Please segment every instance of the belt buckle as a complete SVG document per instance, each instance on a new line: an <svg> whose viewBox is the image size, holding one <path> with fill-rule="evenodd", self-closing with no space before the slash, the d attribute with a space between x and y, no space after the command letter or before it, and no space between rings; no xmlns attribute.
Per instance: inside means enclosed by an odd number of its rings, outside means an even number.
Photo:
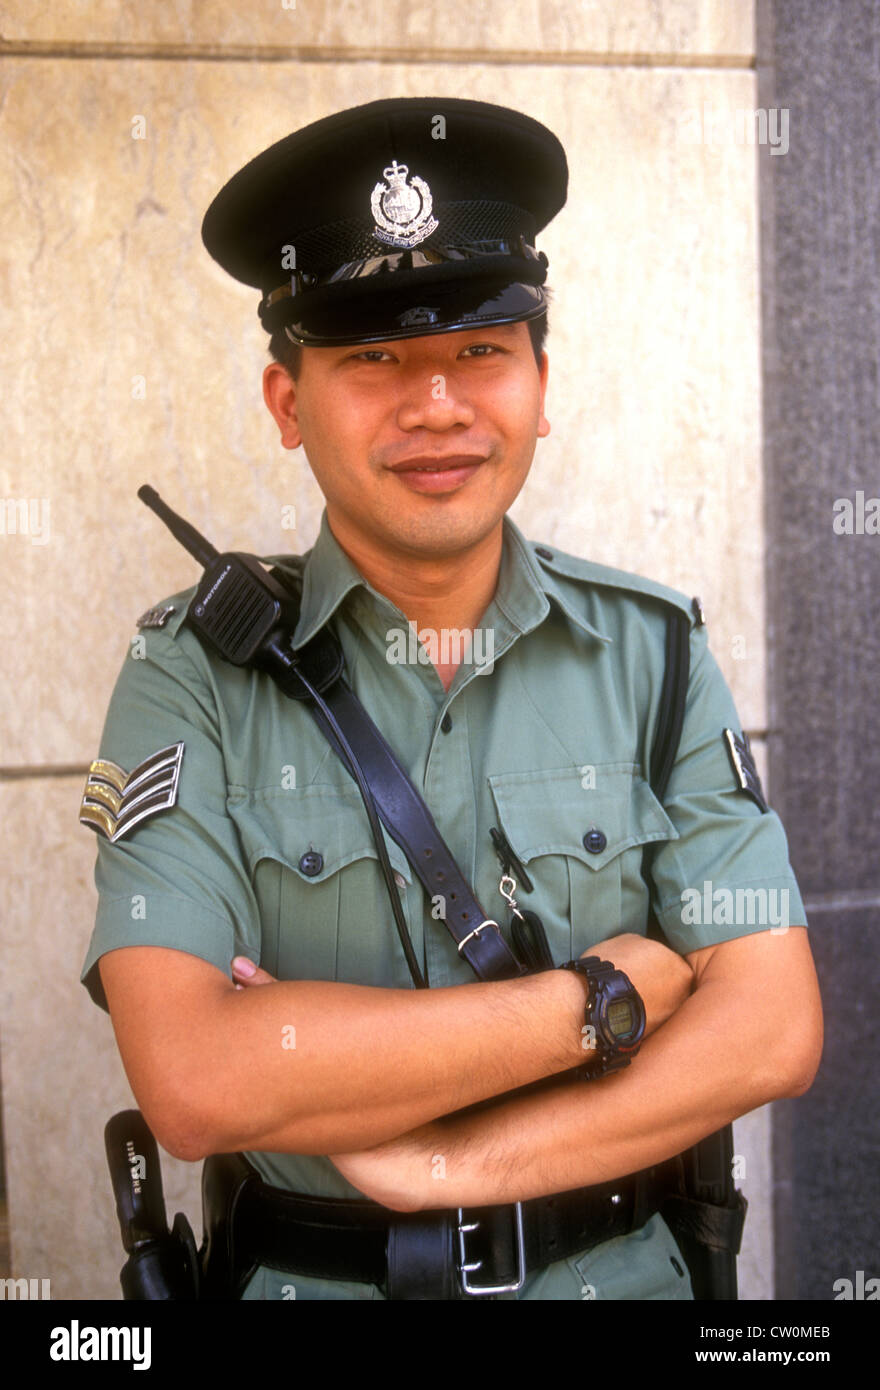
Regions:
<svg viewBox="0 0 880 1390"><path fill-rule="evenodd" d="M485 1296L518 1291L524 1286L526 1272L522 1210L521 1202L516 1202L513 1206L513 1217L517 1262L517 1278L515 1282L492 1286L482 1286L470 1284L468 1276L482 1267L483 1260L468 1263L466 1249L466 1234L479 1228L479 1221L465 1223L463 1209L459 1206L457 1223L459 1254L458 1271L464 1293L470 1296Z"/></svg>

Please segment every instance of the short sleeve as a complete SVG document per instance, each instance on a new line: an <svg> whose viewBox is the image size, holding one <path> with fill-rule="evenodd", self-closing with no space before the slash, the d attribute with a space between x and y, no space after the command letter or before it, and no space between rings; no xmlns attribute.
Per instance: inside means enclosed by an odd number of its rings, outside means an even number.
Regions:
<svg viewBox="0 0 880 1390"><path fill-rule="evenodd" d="M739 736L742 728L730 690L709 648L704 625L691 629L690 675L684 722L678 752L663 803L679 837L662 843L653 858L654 909L669 943L682 954L752 933L806 925L806 915L799 889L789 862L787 841L780 819L772 809L763 811L751 795L741 789L729 755L725 729Z"/></svg>
<svg viewBox="0 0 880 1390"><path fill-rule="evenodd" d="M233 821L227 813L227 775L214 687L184 648L185 634L177 639L158 631L145 634L143 656L127 655L112 695L100 745L100 758L111 760L127 773L158 750L183 742L176 803L138 822L113 844L99 833L95 876L100 906L80 978L96 1004L108 1008L96 963L106 952L129 945L170 947L198 956L229 974L232 956L243 953L259 960L260 929L257 904Z"/></svg>

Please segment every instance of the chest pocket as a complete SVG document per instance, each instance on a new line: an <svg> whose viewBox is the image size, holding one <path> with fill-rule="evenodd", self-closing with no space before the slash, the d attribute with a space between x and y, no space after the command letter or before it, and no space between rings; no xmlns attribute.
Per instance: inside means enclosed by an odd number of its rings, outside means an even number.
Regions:
<svg viewBox="0 0 880 1390"><path fill-rule="evenodd" d="M536 911L544 923L555 964L576 957L597 942L623 932L645 933L649 903L648 891L641 876L642 853L646 844L679 838L677 831L635 764L619 763L583 768L574 767L490 776L489 782L502 829L535 885L531 895L517 890L517 902Z"/></svg>
<svg viewBox="0 0 880 1390"><path fill-rule="evenodd" d="M309 785L300 789L265 789L229 796L226 804L239 832L259 905L262 928L262 966L280 979L317 979L376 985L406 987L412 983L395 929L386 887L365 809L357 790ZM386 845L418 957L422 943L412 925L412 894L422 892L401 849L386 835Z"/></svg>

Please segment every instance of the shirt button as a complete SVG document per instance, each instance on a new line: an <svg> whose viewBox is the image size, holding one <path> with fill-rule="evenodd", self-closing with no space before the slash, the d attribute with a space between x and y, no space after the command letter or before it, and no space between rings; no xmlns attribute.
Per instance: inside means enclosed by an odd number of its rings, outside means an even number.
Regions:
<svg viewBox="0 0 880 1390"><path fill-rule="evenodd" d="M308 876L316 876L321 872L324 863L323 857L319 852L313 851L308 851L303 855L299 861L299 868L301 872Z"/></svg>
<svg viewBox="0 0 880 1390"><path fill-rule="evenodd" d="M603 832L594 828L584 835L583 842L588 852L595 854L599 854L606 848L607 842L607 838Z"/></svg>
<svg viewBox="0 0 880 1390"><path fill-rule="evenodd" d="M448 709L443 717L440 727L442 732L447 733L452 729L452 721Z"/></svg>
<svg viewBox="0 0 880 1390"><path fill-rule="evenodd" d="M404 889L406 885L406 881L401 873L395 870L394 876L394 880L399 889Z"/></svg>

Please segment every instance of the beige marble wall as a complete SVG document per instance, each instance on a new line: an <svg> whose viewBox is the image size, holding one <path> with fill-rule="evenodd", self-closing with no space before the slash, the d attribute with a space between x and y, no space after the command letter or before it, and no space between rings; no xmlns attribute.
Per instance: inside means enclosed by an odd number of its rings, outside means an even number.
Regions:
<svg viewBox="0 0 880 1390"><path fill-rule="evenodd" d="M571 200L544 237L555 295L550 343L552 435L539 445L533 475L513 514L531 534L702 594L721 653L742 633L753 659L729 667L746 723L760 728L763 692L757 659L763 617L753 591L761 554L760 423L754 150L746 146L701 147L684 139L687 115L709 103L732 112L754 101L751 73L576 67L421 67L370 63L296 66L297 110L290 107L291 72L282 64L8 60L3 68L2 245L5 393L0 498L26 499L38 513L29 533L0 535L15 599L0 616L0 643L16 653L17 686L7 705L2 766L74 762L96 743L104 703L138 613L194 576L192 563L134 495L148 480L194 523L225 544L268 550L307 547L315 533L321 500L301 455L282 452L259 390L266 349L253 292L229 279L201 248L201 214L220 184L254 152L288 131L295 120L325 115L357 97L472 92L528 110L560 134L572 167ZM282 528L283 507L296 506L297 535ZM132 120L145 120L145 139L132 139Z"/></svg>
<svg viewBox="0 0 880 1390"><path fill-rule="evenodd" d="M52 1298L121 1299L118 1276L124 1260L103 1140L104 1125L112 1114L135 1105L115 1044L111 1023L76 982L94 919L93 838L70 834L77 817L83 777L28 777L0 784L0 821L6 828L3 970L0 974L0 1034L12 1273L21 1278L50 1279ZM199 1164L184 1164L162 1153L162 1170L169 1217L183 1209L200 1232Z"/></svg>
<svg viewBox="0 0 880 1390"><path fill-rule="evenodd" d="M306 49L320 60L357 50L423 55L434 60L451 54L460 59L483 50L505 60L539 55L543 61L571 62L586 54L612 64L632 55L679 64L706 59L742 65L754 55L754 21L751 0L627 0L483 0L480 5L391 0L268 0L264 3L230 5L224 0L175 0L174 4L130 5L114 0L67 0L63 4L8 0L0 6L0 33L7 44L136 45L164 48L200 45L230 56L237 51Z"/></svg>
<svg viewBox="0 0 880 1390"><path fill-rule="evenodd" d="M761 448L755 148L734 140L697 140L695 120L754 107L752 0L618 0L617 4L325 5L299 0L296 9L223 5L0 4L0 268L3 378L0 498L32 504L27 526L0 535L6 599L0 614L0 640L11 676L0 693L0 769L20 775L0 781L7 872L0 1019L14 1273L52 1279L54 1296L114 1297L121 1258L101 1145L104 1119L131 1101L108 1023L75 982L94 918L93 838L76 823L82 773L97 747L108 697L141 610L196 577L194 565L134 495L145 480L219 544L260 551L308 548L316 531L322 501L302 456L283 452L259 391L266 350L254 293L228 279L201 248L200 217L222 181L256 152L297 126L346 106L388 95L471 95L524 109L553 128L566 146L572 173L570 202L544 237L555 295L550 342L552 429L512 515L529 535L703 595L717 652L750 729L764 728ZM170 1211L183 1204L197 1226L195 1170L167 1160ZM759 1242L747 1268L754 1296L767 1296L771 1263L765 1223L746 1237ZM766 1123L755 1116L745 1142L756 1155L766 1152ZM288 505L296 506L296 532L281 525Z"/></svg>

